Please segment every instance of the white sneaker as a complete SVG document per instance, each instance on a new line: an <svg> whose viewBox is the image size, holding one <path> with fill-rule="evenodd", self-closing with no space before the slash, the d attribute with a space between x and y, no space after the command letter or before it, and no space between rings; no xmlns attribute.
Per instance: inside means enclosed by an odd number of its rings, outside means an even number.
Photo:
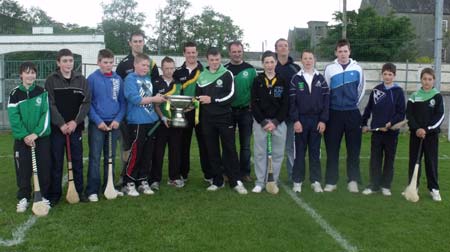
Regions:
<svg viewBox="0 0 450 252"><path fill-rule="evenodd" d="M388 188L381 188L381 191L382 195L387 196L391 196L392 194L390 189Z"/></svg>
<svg viewBox="0 0 450 252"><path fill-rule="evenodd" d="M224 184L223 184L220 186L218 186L213 184L211 185L205 190L210 191L216 191L224 187Z"/></svg>
<svg viewBox="0 0 450 252"><path fill-rule="evenodd" d="M17 213L21 213L25 212L29 204L28 200L26 198L22 198L18 203L16 207L16 211Z"/></svg>
<svg viewBox="0 0 450 252"><path fill-rule="evenodd" d="M311 184L311 188L312 188L314 192L319 193L323 192L323 190L320 183L317 181L315 181L315 182Z"/></svg>
<svg viewBox="0 0 450 252"><path fill-rule="evenodd" d="M368 195L376 193L370 188L367 188L363 190L362 193L364 195Z"/></svg>
<svg viewBox="0 0 450 252"><path fill-rule="evenodd" d="M48 207L48 209L51 209L51 205L49 200L43 197L42 196L42 200Z"/></svg>
<svg viewBox="0 0 450 252"><path fill-rule="evenodd" d="M138 191L143 193L147 195L153 195L154 193L154 192L149 185L147 181L142 181L138 188ZM159 183L158 182L154 182L153 184L152 182L152 185L156 183L158 183L158 185L159 187Z"/></svg>
<svg viewBox="0 0 450 252"><path fill-rule="evenodd" d="M213 183L213 179L212 178L208 179L209 178L203 178L204 181L210 185L214 184Z"/></svg>
<svg viewBox="0 0 450 252"><path fill-rule="evenodd" d="M243 195L248 193L246 189L241 181L237 181L237 184L233 189L239 193L239 194Z"/></svg>
<svg viewBox="0 0 450 252"><path fill-rule="evenodd" d="M159 191L160 187L160 183L158 182L154 182L150 185L150 189L153 190ZM145 181L145 184L146 182L148 187L148 183Z"/></svg>
<svg viewBox="0 0 450 252"><path fill-rule="evenodd" d="M325 192L332 192L336 190L337 188L337 186L335 185L330 184L326 184L324 189L322 190Z"/></svg>
<svg viewBox="0 0 450 252"><path fill-rule="evenodd" d="M98 195L96 194L91 194L88 196L88 200L91 202L98 202L99 198L98 200Z"/></svg>
<svg viewBox="0 0 450 252"><path fill-rule="evenodd" d="M134 182L130 182L125 186L125 190L124 190L126 195L130 196L135 197L139 196L139 192L136 190Z"/></svg>
<svg viewBox="0 0 450 252"><path fill-rule="evenodd" d="M172 180L169 179L167 183L168 185L173 186L177 188L181 188L185 186L183 185L185 185L183 180L180 179Z"/></svg>
<svg viewBox="0 0 450 252"><path fill-rule="evenodd" d="M122 191L116 190L117 196L121 197L125 195L124 194Z"/></svg>
<svg viewBox="0 0 450 252"><path fill-rule="evenodd" d="M301 193L302 187L301 189L302 183L295 183L294 181L293 185L293 189L292 187L293 192L300 193Z"/></svg>
<svg viewBox="0 0 450 252"><path fill-rule="evenodd" d="M261 193L263 189L261 186L257 185L252 189L253 194L254 193Z"/></svg>
<svg viewBox="0 0 450 252"><path fill-rule="evenodd" d="M357 193L359 192L358 185L356 181L351 181L348 183L348 187L347 188L349 192L353 193Z"/></svg>
<svg viewBox="0 0 450 252"><path fill-rule="evenodd" d="M442 201L439 191L440 190L432 189L430 192L430 194L433 200L438 202Z"/></svg>

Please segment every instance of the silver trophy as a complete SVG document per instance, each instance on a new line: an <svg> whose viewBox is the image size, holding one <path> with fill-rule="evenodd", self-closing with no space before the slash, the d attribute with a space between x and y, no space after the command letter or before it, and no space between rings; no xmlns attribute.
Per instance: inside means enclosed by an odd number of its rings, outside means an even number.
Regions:
<svg viewBox="0 0 450 252"><path fill-rule="evenodd" d="M167 96L168 101L170 104L170 108L172 115L171 119L169 121L170 126L173 127L180 128L184 128L188 126L188 122L185 117L185 112L190 110L194 108L194 104L193 101L194 97L181 95L174 95L170 96Z"/></svg>

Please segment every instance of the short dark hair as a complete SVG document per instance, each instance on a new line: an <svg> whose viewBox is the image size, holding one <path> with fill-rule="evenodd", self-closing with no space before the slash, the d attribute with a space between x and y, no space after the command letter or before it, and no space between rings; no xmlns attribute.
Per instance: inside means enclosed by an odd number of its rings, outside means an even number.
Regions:
<svg viewBox="0 0 450 252"><path fill-rule="evenodd" d="M335 49L336 50L341 47L346 46L348 46L349 51L350 49L350 42L346 39L341 39L337 41Z"/></svg>
<svg viewBox="0 0 450 252"><path fill-rule="evenodd" d="M173 58L167 56L163 58L161 62L161 68L164 64L165 63L174 63L175 65L175 62Z"/></svg>
<svg viewBox="0 0 450 252"><path fill-rule="evenodd" d="M314 55L313 51L308 49L304 49L301 53L301 57L299 58L302 58L304 53L308 53L313 54L314 57Z"/></svg>
<svg viewBox="0 0 450 252"><path fill-rule="evenodd" d="M269 57L273 57L276 61L277 59L277 54L272 51L268 50L266 51L262 54L261 61L262 62L264 62L265 58Z"/></svg>
<svg viewBox="0 0 450 252"><path fill-rule="evenodd" d="M183 52L185 52L185 49L188 47L195 47L196 49L197 45L195 42L191 41L188 42L184 43L183 48Z"/></svg>
<svg viewBox="0 0 450 252"><path fill-rule="evenodd" d="M220 50L216 47L210 47L207 51L206 55L207 59L209 56L214 56L218 55L221 56L221 54Z"/></svg>
<svg viewBox="0 0 450 252"><path fill-rule="evenodd" d="M134 57L134 64L141 62L141 61L146 60L150 62L150 58L147 54L141 53L137 53Z"/></svg>
<svg viewBox="0 0 450 252"><path fill-rule="evenodd" d="M275 51L277 48L277 46L279 42L283 41L288 42L288 40L284 38L278 38L280 39L276 40L274 47L275 45Z"/></svg>
<svg viewBox="0 0 450 252"><path fill-rule="evenodd" d="M59 62L61 58L65 56L69 56L73 57L73 53L71 52L72 51L66 48L59 50L56 57L56 60Z"/></svg>
<svg viewBox="0 0 450 252"><path fill-rule="evenodd" d="M231 46L235 45L238 46L239 46L243 49L244 47L241 41L233 41L229 43L227 48L229 52L231 48Z"/></svg>
<svg viewBox="0 0 450 252"><path fill-rule="evenodd" d="M35 72L36 74L37 72L37 68L35 64L29 61L25 62L23 62L19 67L19 74L21 74L25 72L26 73L30 72L31 70Z"/></svg>
<svg viewBox="0 0 450 252"><path fill-rule="evenodd" d="M130 34L129 41L132 41L132 38L135 36L140 36L144 38L145 38L145 36L143 32L141 31L136 31L134 32L133 32Z"/></svg>
<svg viewBox="0 0 450 252"><path fill-rule="evenodd" d="M428 74L432 76L434 80L435 78L435 72L432 68L426 67L428 68L424 68L421 72L420 77L421 80L424 74Z"/></svg>
<svg viewBox="0 0 450 252"><path fill-rule="evenodd" d="M105 58L114 58L114 55L112 51L108 49L101 49L100 51L99 49L97 60L100 61Z"/></svg>
<svg viewBox="0 0 450 252"><path fill-rule="evenodd" d="M392 72L395 76L396 74L396 66L392 63L386 63L382 66L382 70L381 73L384 73L386 71Z"/></svg>

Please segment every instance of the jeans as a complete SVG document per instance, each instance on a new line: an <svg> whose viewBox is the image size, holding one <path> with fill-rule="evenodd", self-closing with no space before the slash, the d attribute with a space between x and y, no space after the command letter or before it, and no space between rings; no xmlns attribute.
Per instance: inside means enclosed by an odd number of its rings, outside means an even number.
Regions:
<svg viewBox="0 0 450 252"><path fill-rule="evenodd" d="M102 151L103 149L103 157L104 155L103 164L103 184L104 182L103 189L106 185L108 177L108 169L109 147L109 133L98 129L96 124L90 121L88 131L89 155L89 161L87 182L86 195L99 194L100 184L101 184L100 171L100 163ZM112 141L112 149L111 153L112 161L112 169L114 174L115 161L117 140L120 134L120 129L115 129L111 131Z"/></svg>

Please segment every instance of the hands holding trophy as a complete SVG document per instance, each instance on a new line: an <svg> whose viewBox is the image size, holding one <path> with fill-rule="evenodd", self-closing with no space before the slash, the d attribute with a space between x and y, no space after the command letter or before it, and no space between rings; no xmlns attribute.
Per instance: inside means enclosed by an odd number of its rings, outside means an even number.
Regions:
<svg viewBox="0 0 450 252"><path fill-rule="evenodd" d="M171 114L171 116L168 120L170 126L177 128L184 128L188 126L188 122L185 117L185 112L192 110L194 108L196 108L196 118L198 118L198 112L197 105L194 105L199 102L194 97L181 95L172 95L167 97L167 107Z"/></svg>

